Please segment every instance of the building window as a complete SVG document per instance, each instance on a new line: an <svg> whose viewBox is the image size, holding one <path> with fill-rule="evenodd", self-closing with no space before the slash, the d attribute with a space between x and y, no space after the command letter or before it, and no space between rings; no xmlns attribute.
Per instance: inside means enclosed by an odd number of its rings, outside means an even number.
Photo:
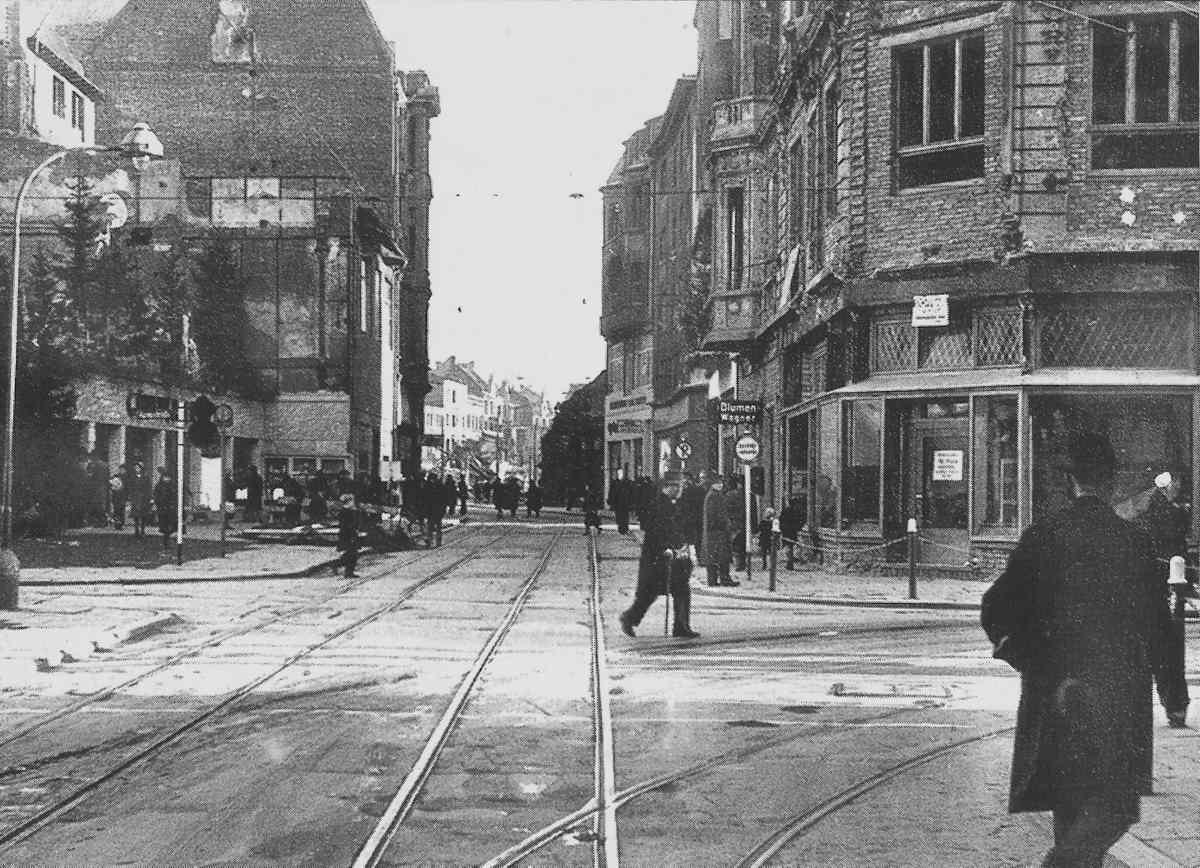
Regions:
<svg viewBox="0 0 1200 868"><path fill-rule="evenodd" d="M798 137L792 144L789 151L789 163L791 171L791 179L788 215L790 232L792 239L799 241L803 230L804 204L804 194L805 186L802 139Z"/></svg>
<svg viewBox="0 0 1200 868"><path fill-rule="evenodd" d="M871 343L871 369L875 372L896 372L914 370L916 363L916 338L915 331L907 321L899 320L874 321Z"/></svg>
<svg viewBox="0 0 1200 868"><path fill-rule="evenodd" d="M727 221L726 244L727 286L731 289L741 289L744 257L743 256L745 237L744 190L740 187L731 187L726 189L726 203Z"/></svg>
<svg viewBox="0 0 1200 868"><path fill-rule="evenodd" d="M984 40L982 35L974 34L895 49L893 53L893 76L895 92L896 177L900 188L963 180L983 176L984 76Z"/></svg>
<svg viewBox="0 0 1200 868"><path fill-rule="evenodd" d="M66 118L66 98L65 83L63 79L56 76L52 78L52 112L57 117Z"/></svg>
<svg viewBox="0 0 1200 868"><path fill-rule="evenodd" d="M843 406L842 525L847 528L850 524L870 523L878 526L880 506L880 468L882 421L882 404L878 401L846 401Z"/></svg>
<svg viewBox="0 0 1200 868"><path fill-rule="evenodd" d="M621 207L619 203L613 202L608 205L606 209L605 232L606 240L611 240L615 238L620 234L621 228Z"/></svg>
<svg viewBox="0 0 1200 868"><path fill-rule="evenodd" d="M1017 525L1018 495L1018 404L1016 396L976 397L973 402L973 420L975 441L974 462L977 529L1015 529Z"/></svg>
<svg viewBox="0 0 1200 868"><path fill-rule="evenodd" d="M71 95L71 127L82 132L85 130L85 103L82 96L78 93L73 91Z"/></svg>
<svg viewBox="0 0 1200 868"><path fill-rule="evenodd" d="M814 497L817 523L823 528L837 528L838 496L837 481L839 458L839 431L841 420L838 404L834 403L822 407L819 413L819 439L816 450L817 465L815 478Z"/></svg>
<svg viewBox="0 0 1200 868"><path fill-rule="evenodd" d="M361 264L360 295L359 304L359 329L361 333L368 333L370 327L369 320L372 309L372 273L368 263L364 260Z"/></svg>
<svg viewBox="0 0 1200 868"><path fill-rule="evenodd" d="M1093 301L1089 303L1068 302L1041 310L1038 323L1039 366L1054 367L1143 368L1185 370L1194 370L1193 339L1193 318L1186 306L1121 303L1113 301Z"/></svg>
<svg viewBox="0 0 1200 868"><path fill-rule="evenodd" d="M624 392L624 352L622 343L611 343L608 348L608 362L607 366L609 385L609 391L620 394Z"/></svg>
<svg viewBox="0 0 1200 868"><path fill-rule="evenodd" d="M810 114L806 125L805 148L805 221L804 234L808 274L820 268L823 263L823 248L824 222L822 185L824 177L821 168L823 150L821 144L821 125L819 108L814 108Z"/></svg>
<svg viewBox="0 0 1200 868"><path fill-rule="evenodd" d="M922 327L917 329L918 366L922 369L951 369L972 367L971 340L971 331L970 322L960 317L952 317L948 327Z"/></svg>
<svg viewBox="0 0 1200 868"><path fill-rule="evenodd" d="M823 109L823 163L824 209L826 221L832 220L837 214L839 128L840 114L838 85L833 81L825 91Z"/></svg>
<svg viewBox="0 0 1200 868"><path fill-rule="evenodd" d="M1099 19L1092 27L1092 168L1099 169L1148 168L1183 168L1200 166L1200 140L1197 108L1198 80L1198 22L1194 14Z"/></svg>

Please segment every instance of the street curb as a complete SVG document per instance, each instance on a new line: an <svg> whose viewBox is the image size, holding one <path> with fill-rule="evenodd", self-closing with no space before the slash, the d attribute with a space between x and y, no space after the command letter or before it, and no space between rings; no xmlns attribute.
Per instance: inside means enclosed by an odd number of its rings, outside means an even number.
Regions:
<svg viewBox="0 0 1200 868"><path fill-rule="evenodd" d="M976 603L959 603L946 601L896 600L858 599L838 598L777 596L768 594L725 593L712 590L706 586L693 589L693 593L718 598L756 602L765 602L821 606L835 606L855 608L873 608L894 609L979 611L980 605Z"/></svg>
<svg viewBox="0 0 1200 868"><path fill-rule="evenodd" d="M1131 833L1127 833L1111 847L1103 862L1105 868L1183 868L1183 863L1178 862L1160 851L1146 844Z"/></svg>

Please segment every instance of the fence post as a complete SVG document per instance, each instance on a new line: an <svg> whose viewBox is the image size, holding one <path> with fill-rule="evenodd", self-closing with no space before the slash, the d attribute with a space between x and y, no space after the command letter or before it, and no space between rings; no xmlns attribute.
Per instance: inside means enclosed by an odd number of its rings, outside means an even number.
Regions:
<svg viewBox="0 0 1200 868"><path fill-rule="evenodd" d="M917 553L917 522L915 518L909 518L907 525L909 568L909 598L914 600L918 598L917 589L916 567Z"/></svg>
<svg viewBox="0 0 1200 868"><path fill-rule="evenodd" d="M772 519L772 530L769 543L770 547L769 554L769 584L768 589L773 593L776 589L777 567L778 550L780 538L780 524L778 518Z"/></svg>

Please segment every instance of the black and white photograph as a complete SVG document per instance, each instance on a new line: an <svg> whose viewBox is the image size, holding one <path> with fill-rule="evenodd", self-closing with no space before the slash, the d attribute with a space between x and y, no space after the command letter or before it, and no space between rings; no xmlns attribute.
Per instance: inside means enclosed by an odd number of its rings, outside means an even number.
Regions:
<svg viewBox="0 0 1200 868"><path fill-rule="evenodd" d="M1200 621L1200 63L1199 0L0 0L0 867L191 866L690 868L1200 868Z"/></svg>

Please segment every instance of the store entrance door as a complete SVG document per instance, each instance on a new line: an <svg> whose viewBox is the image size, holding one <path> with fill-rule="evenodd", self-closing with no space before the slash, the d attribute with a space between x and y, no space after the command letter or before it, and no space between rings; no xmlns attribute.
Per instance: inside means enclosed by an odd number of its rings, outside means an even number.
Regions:
<svg viewBox="0 0 1200 868"><path fill-rule="evenodd" d="M918 419L913 421L912 449L908 463L911 469L910 490L913 494L913 512L918 520L918 535L924 539L919 549L919 560L923 563L953 565L965 565L969 557L968 489L969 470L968 463L968 420L964 418L947 419Z"/></svg>

